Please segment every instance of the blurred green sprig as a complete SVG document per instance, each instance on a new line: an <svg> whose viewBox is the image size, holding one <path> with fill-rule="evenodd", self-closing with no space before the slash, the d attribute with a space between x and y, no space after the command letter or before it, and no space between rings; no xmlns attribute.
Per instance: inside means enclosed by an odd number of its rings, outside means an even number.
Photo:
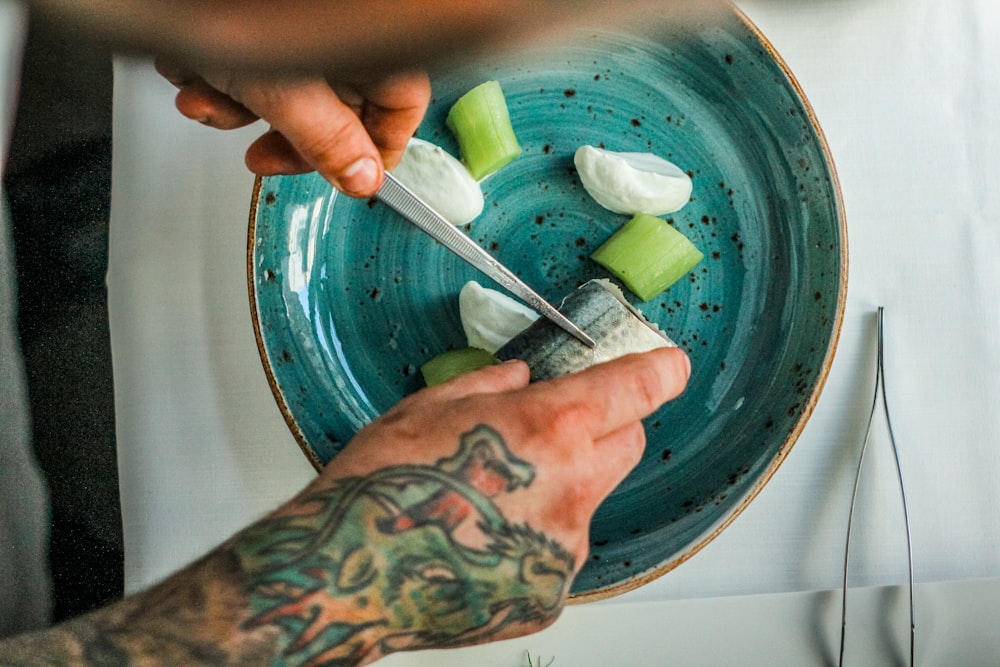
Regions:
<svg viewBox="0 0 1000 667"><path fill-rule="evenodd" d="M535 660L538 662L533 662L529 651L526 651L527 667L550 667L553 663L555 659L554 655L547 663L542 664L541 656L536 656Z"/></svg>

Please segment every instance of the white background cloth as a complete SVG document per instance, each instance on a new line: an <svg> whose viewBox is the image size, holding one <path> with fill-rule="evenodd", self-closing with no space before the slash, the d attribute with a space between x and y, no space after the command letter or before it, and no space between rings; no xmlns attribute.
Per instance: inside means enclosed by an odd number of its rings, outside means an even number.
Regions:
<svg viewBox="0 0 1000 667"><path fill-rule="evenodd" d="M1000 130L995 122L1000 103L1000 4L992 0L867 0L796 2L749 0L739 3L784 57L811 102L829 141L843 187L850 242L850 283L840 347L821 400L797 445L768 486L736 521L694 558L658 581L601 605L838 588L840 582L848 505L874 381L874 311L886 307L887 384L910 506L917 581L928 582L1000 576L1000 538L995 528L1000 508L1000 297ZM149 584L196 557L298 490L314 475L276 409L265 380L251 330L245 275L245 242L252 178L242 165L242 151L264 126L222 134L181 118L172 108L173 90L144 62L122 60L117 63L110 285L128 590ZM898 491L885 436L878 433L862 486L852 551L852 586L900 583L906 579L906 558Z"/></svg>

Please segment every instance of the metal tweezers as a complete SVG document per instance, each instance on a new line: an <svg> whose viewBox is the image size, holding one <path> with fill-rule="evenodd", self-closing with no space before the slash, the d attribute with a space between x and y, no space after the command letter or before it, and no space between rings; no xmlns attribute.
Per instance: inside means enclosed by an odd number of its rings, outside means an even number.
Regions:
<svg viewBox="0 0 1000 667"><path fill-rule="evenodd" d="M909 663L911 667L914 663L914 641L915 635L913 581L913 565L911 537L905 490L898 451L893 432L885 389L884 350L884 308L879 306L877 312L877 356L875 389L873 400L857 470L850 506L844 559L842 597L840 650L838 665L843 666L846 630L848 561L850 551L851 529L865 455L871 435L876 409L881 404L895 463L895 468L901 497L906 535L908 574L910 631L909 642Z"/></svg>
<svg viewBox="0 0 1000 667"><path fill-rule="evenodd" d="M597 344L592 338L539 295L507 268L494 258L468 236L449 222L390 174L386 172L383 184L374 197L396 211L413 224L525 302L529 306L573 336L589 348L594 349Z"/></svg>

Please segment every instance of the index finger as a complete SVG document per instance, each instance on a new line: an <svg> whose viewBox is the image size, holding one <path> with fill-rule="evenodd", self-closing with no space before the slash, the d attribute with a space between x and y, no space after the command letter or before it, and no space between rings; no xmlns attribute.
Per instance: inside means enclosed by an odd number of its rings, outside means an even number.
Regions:
<svg viewBox="0 0 1000 667"><path fill-rule="evenodd" d="M558 402L574 411L573 418L579 420L579 427L585 430L595 440L618 430L651 414L666 402L679 396L685 389L690 373L690 360L683 350L676 348L663 348L639 354L632 354L594 366L574 374L530 386L529 390L547 391L558 398ZM548 386L547 390L541 388L543 384Z"/></svg>

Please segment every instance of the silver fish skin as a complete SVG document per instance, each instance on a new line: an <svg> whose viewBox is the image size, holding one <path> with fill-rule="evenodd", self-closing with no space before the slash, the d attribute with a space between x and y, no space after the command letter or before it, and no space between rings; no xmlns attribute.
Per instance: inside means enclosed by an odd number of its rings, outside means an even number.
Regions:
<svg viewBox="0 0 1000 667"><path fill-rule="evenodd" d="M544 318L538 320L499 349L494 356L501 361L519 359L525 361L530 369L532 382L545 380L576 372L593 365L632 353L643 352L662 347L676 347L675 343L654 325L647 320L641 312L628 303L620 289L608 279L594 279L585 283L569 294L558 309L594 339L598 346L592 350L556 325Z"/></svg>

